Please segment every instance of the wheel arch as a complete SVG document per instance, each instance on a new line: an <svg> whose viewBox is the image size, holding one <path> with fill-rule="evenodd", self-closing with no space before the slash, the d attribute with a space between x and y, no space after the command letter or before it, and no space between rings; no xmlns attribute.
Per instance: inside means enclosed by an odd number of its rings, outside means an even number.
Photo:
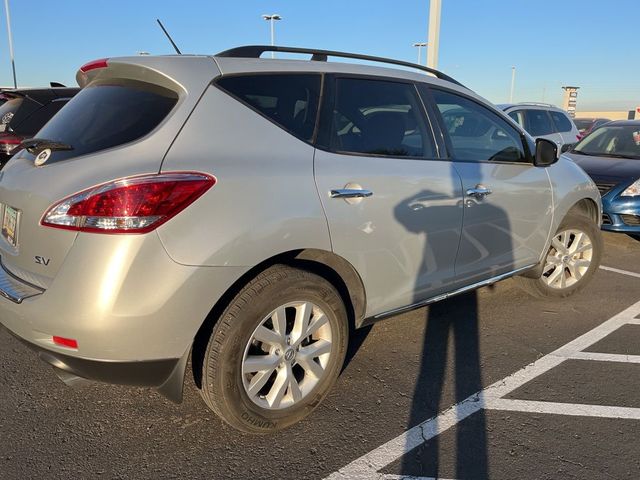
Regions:
<svg viewBox="0 0 640 480"><path fill-rule="evenodd" d="M338 291L345 305L347 311L350 329L362 327L366 309L366 295L364 285L360 276L356 270L347 260L332 252L319 249L301 249L286 252L273 256L250 269L228 288L226 292L217 300L195 335L191 350L192 368L194 382L199 389L202 385L202 365L208 341L217 321L232 300L248 282L260 273L275 264L284 264L303 269L315 273L331 283Z"/></svg>
<svg viewBox="0 0 640 480"><path fill-rule="evenodd" d="M589 198L583 198L575 203L569 209L567 214L580 214L586 216L594 221L598 225L600 225L601 217L599 208L597 204L593 199Z"/></svg>

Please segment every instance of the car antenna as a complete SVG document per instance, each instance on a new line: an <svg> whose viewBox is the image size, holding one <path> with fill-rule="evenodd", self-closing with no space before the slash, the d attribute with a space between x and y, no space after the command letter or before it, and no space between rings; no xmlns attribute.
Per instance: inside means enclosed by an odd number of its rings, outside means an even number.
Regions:
<svg viewBox="0 0 640 480"><path fill-rule="evenodd" d="M167 31L162 23L159 19L156 19L160 27L171 43L176 52L180 55L182 54L181 52Z"/></svg>

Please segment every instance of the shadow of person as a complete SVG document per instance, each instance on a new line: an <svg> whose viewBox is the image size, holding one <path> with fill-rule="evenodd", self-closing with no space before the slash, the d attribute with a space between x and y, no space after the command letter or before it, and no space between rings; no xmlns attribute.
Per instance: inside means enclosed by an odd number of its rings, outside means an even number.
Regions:
<svg viewBox="0 0 640 480"><path fill-rule="evenodd" d="M424 235L424 253L415 285L414 303L419 303L441 294L508 270L512 267L510 226L506 212L484 199L469 198L463 195L458 186L460 197L456 199L444 198L436 192L425 191L402 202L395 210L396 219L412 233ZM426 324L419 370L416 380L408 424L411 428L439 414L446 406L460 402L483 388L480 358L478 298L476 290L466 294L432 304L426 311ZM455 477L462 479L488 479L488 468L485 412L481 409L456 427L455 452ZM401 474L419 477L440 477L441 449L440 440L437 435L403 457L401 464ZM447 232L447 237L458 246L454 265L446 265L433 253L439 248L433 244L440 241L433 234L436 225L428 219L435 215L460 218L459 226L455 232ZM473 185L482 181L481 167L467 164L464 178L473 179ZM461 182L461 177L453 163L451 169L451 181L460 185L470 182ZM452 402L447 383L448 378L454 378L455 386ZM448 277L441 273L447 270L456 271ZM417 200L423 206L419 209L415 208ZM433 277L444 281L432 282ZM463 225L462 210L465 216Z"/></svg>

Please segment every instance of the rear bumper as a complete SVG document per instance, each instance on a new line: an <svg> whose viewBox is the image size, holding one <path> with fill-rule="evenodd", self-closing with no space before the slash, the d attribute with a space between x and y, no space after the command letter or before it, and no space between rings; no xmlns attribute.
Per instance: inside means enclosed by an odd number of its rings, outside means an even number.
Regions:
<svg viewBox="0 0 640 480"><path fill-rule="evenodd" d="M159 387L169 378L180 359L172 359L148 361L114 362L104 361L72 356L60 352L49 350L28 341L9 330L12 335L28 347L37 353L39 358L61 372L56 372L65 382L73 377L94 381L116 384L150 387Z"/></svg>

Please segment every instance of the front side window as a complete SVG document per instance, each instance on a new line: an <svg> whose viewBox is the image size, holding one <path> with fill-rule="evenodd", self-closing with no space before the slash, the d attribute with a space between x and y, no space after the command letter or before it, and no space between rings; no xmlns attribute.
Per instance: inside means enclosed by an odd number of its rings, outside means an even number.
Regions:
<svg viewBox="0 0 640 480"><path fill-rule="evenodd" d="M432 88L432 95L442 118L442 122L450 140L454 158L461 160L474 161L493 161L520 162L526 159L521 138L519 132L498 115L478 103L460 95Z"/></svg>
<svg viewBox="0 0 640 480"><path fill-rule="evenodd" d="M246 75L223 77L217 81L217 85L232 95L238 98L278 125L304 141L311 141L314 133L321 87L321 77L317 74L253 74Z"/></svg>
<svg viewBox="0 0 640 480"><path fill-rule="evenodd" d="M561 112L555 111L550 111L549 113L558 132L568 132L572 131L573 127L571 121L566 115Z"/></svg>
<svg viewBox="0 0 640 480"><path fill-rule="evenodd" d="M338 152L403 157L416 157L435 158L434 144L414 85L410 84L366 79L338 78L336 82L336 95L330 130L330 150Z"/></svg>
<svg viewBox="0 0 640 480"><path fill-rule="evenodd" d="M525 114L528 126L527 130L533 137L548 135L554 133L554 129L549 116L545 110L525 110Z"/></svg>

